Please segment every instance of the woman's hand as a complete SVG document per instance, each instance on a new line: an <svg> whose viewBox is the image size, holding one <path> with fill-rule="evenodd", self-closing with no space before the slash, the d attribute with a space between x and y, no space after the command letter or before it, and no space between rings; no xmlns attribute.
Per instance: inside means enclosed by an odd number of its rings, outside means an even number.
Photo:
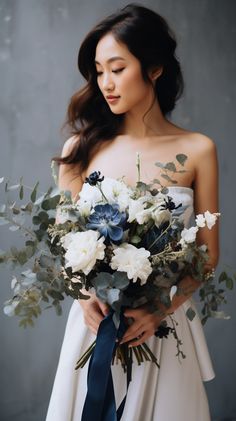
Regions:
<svg viewBox="0 0 236 421"><path fill-rule="evenodd" d="M158 315L149 312L145 306L140 307L136 309L127 309L124 313L125 317L129 317L133 319L132 325L128 328L123 337L120 343L128 342L133 341L128 345L133 346L141 345L150 337L154 335L160 324L162 320L170 314L173 314L177 308L185 302L200 285L200 282L196 280L189 276L185 276L179 283L178 287L179 293L173 296L171 305L168 309L163 305L159 303L159 308L163 315Z"/></svg>
<svg viewBox="0 0 236 421"><path fill-rule="evenodd" d="M153 336L158 327L165 316L161 316L148 312L147 308L145 306L135 309L127 309L124 313L125 317L134 319L132 325L128 328L123 337L120 343L123 343L132 341L128 346L136 346L140 345L146 341L149 337Z"/></svg>
<svg viewBox="0 0 236 421"><path fill-rule="evenodd" d="M86 300L78 300L83 310L84 316L84 321L85 323L92 332L96 335L98 330L99 325L104 318L109 312L109 306L105 304L97 298L95 294L89 294L86 290L86 295L90 295L90 299Z"/></svg>

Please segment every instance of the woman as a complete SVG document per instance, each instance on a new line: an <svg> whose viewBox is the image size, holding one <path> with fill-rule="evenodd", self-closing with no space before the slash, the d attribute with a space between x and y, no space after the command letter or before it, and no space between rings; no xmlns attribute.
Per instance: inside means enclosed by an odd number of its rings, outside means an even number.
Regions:
<svg viewBox="0 0 236 421"><path fill-rule="evenodd" d="M103 175L115 178L124 176L127 183L134 186L136 181L135 157L138 150L141 155L141 180L148 183L159 176L159 168L154 165L156 161L167 162L173 160L178 153L185 153L188 157L187 171L176 175L178 185L170 186L169 191L176 203L180 202L189 205L190 213L186 214L185 221L187 226L190 222L191 213L218 212L218 171L216 147L211 139L202 134L186 130L171 123L168 118L183 90L183 81L180 65L175 55L176 41L166 22L161 16L146 8L134 5L129 5L99 23L86 37L79 51L79 70L87 81L87 85L72 97L68 111L68 125L73 128L73 136L66 141L60 158L59 185L62 189L70 189L74 198L78 194L87 175L98 169ZM185 294L174 296L169 313L174 313L186 357L181 364L176 356L176 344L174 338L158 339L153 335L163 318L168 317L167 312L161 317L148 313L144 307L126 310L125 317L133 317L133 323L127 330L122 340L136 346L146 341L161 363L159 370L150 363L144 363L139 367L133 363L133 374L122 419L124 421L210 421L209 409L203 382L212 379L214 375L199 317L190 322L185 313L190 304L191 296L199 284L188 276L180 281ZM73 421L81 419L86 390L87 367L74 372L75 362L94 339L100 323L109 310L107 306L92 295L88 301L74 301L70 312L46 421ZM206 270L216 267L218 260L218 225L211 230L203 229L198 232L198 244L208 243L209 259ZM115 364L112 368L117 407L125 394L125 378L121 367Z"/></svg>

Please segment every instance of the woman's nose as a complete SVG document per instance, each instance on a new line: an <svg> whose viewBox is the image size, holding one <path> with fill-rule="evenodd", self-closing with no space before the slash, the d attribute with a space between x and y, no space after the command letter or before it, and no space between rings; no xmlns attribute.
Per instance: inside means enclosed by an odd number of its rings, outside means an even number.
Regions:
<svg viewBox="0 0 236 421"><path fill-rule="evenodd" d="M113 81L111 76L109 75L104 75L103 82L102 86L105 91L110 91L114 89L114 81Z"/></svg>

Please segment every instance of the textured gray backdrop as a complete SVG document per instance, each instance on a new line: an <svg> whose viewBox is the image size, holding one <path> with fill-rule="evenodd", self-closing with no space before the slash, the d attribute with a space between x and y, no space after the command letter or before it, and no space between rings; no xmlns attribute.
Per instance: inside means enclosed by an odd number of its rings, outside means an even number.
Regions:
<svg viewBox="0 0 236 421"><path fill-rule="evenodd" d="M31 185L40 178L42 191L52 181L50 173L50 157L60 153L63 140L60 131L69 98L82 82L76 68L77 52L81 41L93 24L119 6L126 5L126 1L104 0L95 1L89 0L0 0L0 123L1 131L0 176L6 176L17 182L22 174L26 184ZM235 110L236 90L235 86L236 64L235 46L236 32L235 20L236 4L234 0L152 0L139 2L164 15L175 31L179 41L178 54L182 63L186 85L186 91L173 116L174 122L191 130L202 132L214 139L218 148L220 171L221 251L220 270L227 264L236 267L235 238L235 187L232 181L234 177L235 145ZM71 301L66 299L63 316L57 317L52 310L48 310L38 321L35 328L24 330L18 327L17 320L6 317L0 311L1 329L0 366L1 388L0 421L44 421ZM236 374L235 360L236 350L235 332L236 326L235 291L229 298L226 310L232 316L230 321L210 321L205 330L216 373L216 379L206 385L213 420L236 420L235 382ZM11 275L9 270L1 268L1 303L9 297ZM14 236L1 228L1 248L5 249L12 244Z"/></svg>

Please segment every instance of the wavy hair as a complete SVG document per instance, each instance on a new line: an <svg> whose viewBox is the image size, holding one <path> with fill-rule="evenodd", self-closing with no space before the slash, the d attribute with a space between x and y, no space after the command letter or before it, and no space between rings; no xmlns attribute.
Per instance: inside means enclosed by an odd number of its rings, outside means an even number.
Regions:
<svg viewBox="0 0 236 421"><path fill-rule="evenodd" d="M83 172L88 166L91 153L99 143L113 139L119 134L124 117L124 113L117 115L112 113L98 86L95 59L96 47L100 39L108 33L112 34L116 40L125 44L129 50L140 62L143 77L145 81L150 81L148 74L150 68L163 67L162 74L158 77L154 86L154 92L164 116L168 115L174 109L176 102L183 93L184 84L180 64L175 53L177 43L174 35L165 19L155 12L145 7L134 4L130 4L103 20L92 29L81 44L78 57L78 67L80 72L87 81L86 85L72 96L68 108L66 121L63 127L69 127L71 135L77 135L77 139L70 154L64 158L58 157L53 158L58 164L80 164L80 168Z"/></svg>

